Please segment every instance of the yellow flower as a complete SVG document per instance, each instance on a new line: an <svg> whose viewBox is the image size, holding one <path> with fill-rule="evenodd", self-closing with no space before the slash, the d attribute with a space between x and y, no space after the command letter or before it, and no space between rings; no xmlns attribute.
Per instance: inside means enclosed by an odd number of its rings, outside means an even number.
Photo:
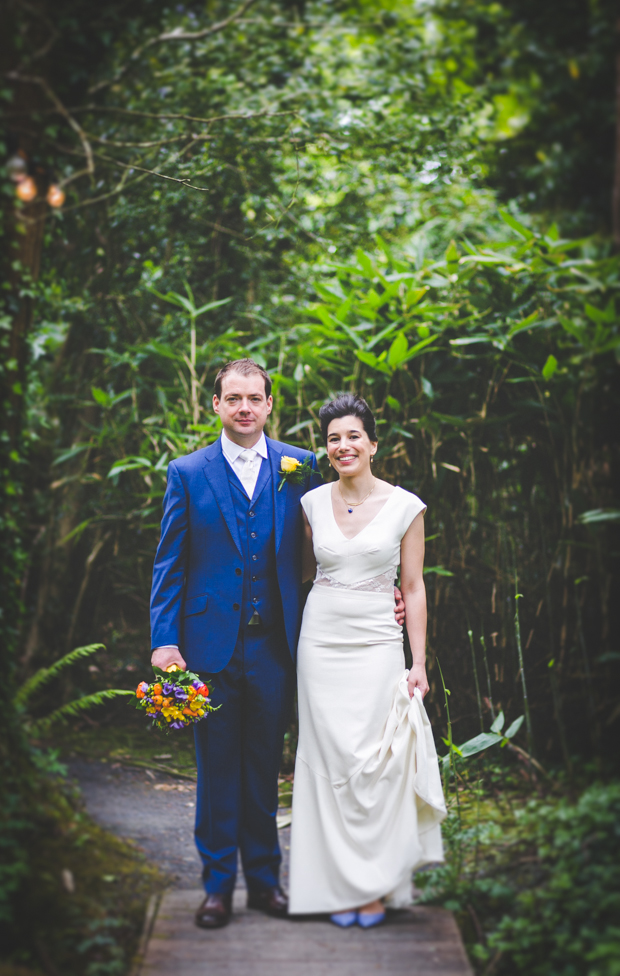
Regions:
<svg viewBox="0 0 620 976"><path fill-rule="evenodd" d="M167 674L168 673L172 673L181 670L177 664L170 664L166 669Z"/></svg>
<svg viewBox="0 0 620 976"><path fill-rule="evenodd" d="M302 463L296 459L288 456L283 455L281 459L281 471L284 473L292 473L296 471L300 466L301 468Z"/></svg>

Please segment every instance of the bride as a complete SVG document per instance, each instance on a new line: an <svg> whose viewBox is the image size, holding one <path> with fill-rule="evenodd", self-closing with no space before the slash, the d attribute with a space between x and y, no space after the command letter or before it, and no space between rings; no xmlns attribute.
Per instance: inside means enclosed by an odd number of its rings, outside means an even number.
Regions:
<svg viewBox="0 0 620 976"><path fill-rule="evenodd" d="M422 701L429 688L425 669L426 603L423 573L425 505L417 496L373 476L371 465L378 446L375 421L367 402L357 395L343 394L321 408L319 418L330 464L339 478L307 493L302 499L305 522L304 580L316 575L304 612L298 651L299 739L295 771L291 844L289 911L293 913L330 913L332 921L343 928L356 923L366 929L385 920L385 905L399 908L411 902L412 871L430 861L443 860L440 826L445 810L436 753L429 724ZM402 628L393 619L393 585L399 567L413 664L408 673L404 668Z"/></svg>

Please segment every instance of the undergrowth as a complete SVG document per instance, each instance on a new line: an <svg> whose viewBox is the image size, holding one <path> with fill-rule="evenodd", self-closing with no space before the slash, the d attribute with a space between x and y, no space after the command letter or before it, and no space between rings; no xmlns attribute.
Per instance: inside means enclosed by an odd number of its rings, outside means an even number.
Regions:
<svg viewBox="0 0 620 976"><path fill-rule="evenodd" d="M415 884L422 890L421 903L440 905L455 912L476 972L489 976L620 976L620 784L596 782L575 795L553 784L533 798L508 787L491 792L481 778L477 784L460 790L458 807L453 800L443 831L446 848L446 863L417 875Z"/></svg>
<svg viewBox="0 0 620 976"><path fill-rule="evenodd" d="M28 869L13 901L13 919L0 928L4 963L36 972L66 976L123 976L128 970L137 947L149 896L163 888L165 879L133 846L98 827L83 810L78 795L62 778L63 768L54 755L40 750L38 761L48 772L37 789L22 831L27 839Z"/></svg>

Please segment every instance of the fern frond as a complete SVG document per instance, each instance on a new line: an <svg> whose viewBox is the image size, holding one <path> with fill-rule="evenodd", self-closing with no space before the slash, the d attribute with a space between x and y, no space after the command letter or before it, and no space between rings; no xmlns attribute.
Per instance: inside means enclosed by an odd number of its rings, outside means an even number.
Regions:
<svg viewBox="0 0 620 976"><path fill-rule="evenodd" d="M36 690L56 676L61 670L105 647L105 645L98 643L76 648L47 668L41 668L19 688L15 697L15 703L18 707L24 705Z"/></svg>
<svg viewBox="0 0 620 976"><path fill-rule="evenodd" d="M60 722L65 722L68 718L75 717L81 712L93 706L102 704L107 700L121 696L135 695L133 691L117 689L107 689L75 700L57 709L49 715L35 722L29 727L29 732L34 735L41 735L46 733L53 723Z"/></svg>

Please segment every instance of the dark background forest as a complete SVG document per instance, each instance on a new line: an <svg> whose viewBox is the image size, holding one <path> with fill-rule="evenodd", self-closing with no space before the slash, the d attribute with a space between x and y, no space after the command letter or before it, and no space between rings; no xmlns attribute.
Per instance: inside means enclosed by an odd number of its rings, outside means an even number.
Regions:
<svg viewBox="0 0 620 976"><path fill-rule="evenodd" d="M2 666L4 679L0 904L14 959L26 965L96 976L126 972L128 954L71 953L84 921L61 907L57 925L75 934L47 950L27 948L32 925L47 940L45 915L56 882L38 879L37 850L74 842L63 828L78 803L58 769L49 712L108 690L132 688L149 667L148 597L168 461L210 443L219 433L209 402L214 376L224 361L249 354L269 370L275 387L270 435L322 453L317 416L320 405L343 388L366 396L379 421L378 474L415 492L426 501L429 709L441 755L448 749L447 789L461 805L447 827L452 860L427 882L427 898L455 909L479 972L618 976L618 811L618 575L620 506L618 499L620 220L620 12L613 0L467 0L167 3L6 0L0 16L2 347ZM467 809L505 795L500 832L515 831L515 804L525 813L516 843L538 852L534 874L513 873L517 854L504 855L502 891L479 868L480 831L476 825L474 865ZM499 712L518 729L476 760L452 749L496 725ZM98 642L106 647L59 674L41 674L74 648ZM127 722L124 702L110 702L89 714L100 730ZM553 890L561 874L576 894L573 909ZM559 866L559 823L576 825ZM518 920L543 916L548 920L527 938Z"/></svg>

